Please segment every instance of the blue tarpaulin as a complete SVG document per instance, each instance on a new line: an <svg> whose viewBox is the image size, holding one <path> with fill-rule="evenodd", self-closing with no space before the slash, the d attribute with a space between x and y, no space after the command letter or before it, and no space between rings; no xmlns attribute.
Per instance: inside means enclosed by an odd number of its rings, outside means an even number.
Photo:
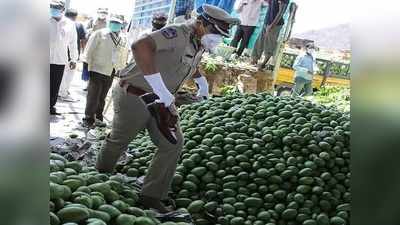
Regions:
<svg viewBox="0 0 400 225"><path fill-rule="evenodd" d="M229 13L231 13L232 12L235 1L236 0L195 0L195 8L196 8L198 13L201 13L202 11L202 10L201 6L204 4L210 4L218 7L223 9Z"/></svg>

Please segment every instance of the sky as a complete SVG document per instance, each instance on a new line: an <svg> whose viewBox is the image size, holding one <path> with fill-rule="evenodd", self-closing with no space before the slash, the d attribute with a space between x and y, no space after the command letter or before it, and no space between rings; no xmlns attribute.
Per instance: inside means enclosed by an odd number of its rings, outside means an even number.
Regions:
<svg viewBox="0 0 400 225"><path fill-rule="evenodd" d="M110 13L115 13L124 15L125 17L130 19L132 15L134 4L134 0L70 0L70 7L78 10L78 12L81 12L89 14L93 16L95 16L98 8L102 7L109 8Z"/></svg>
<svg viewBox="0 0 400 225"><path fill-rule="evenodd" d="M296 17L296 22L293 29L293 34L304 32L310 30L323 28L351 22L350 21L351 15L351 7L349 5L349 0L294 0L299 6ZM71 0L71 7L75 8L85 13L95 15L96 9L100 7L108 7L111 12L119 13L124 15L128 18L131 18L134 5L134 0Z"/></svg>
<svg viewBox="0 0 400 225"><path fill-rule="evenodd" d="M296 21L293 28L293 32L294 34L316 29L324 28L346 23L350 23L352 15L351 12L352 7L350 7L349 0L294 0L298 5L298 9L296 15Z"/></svg>

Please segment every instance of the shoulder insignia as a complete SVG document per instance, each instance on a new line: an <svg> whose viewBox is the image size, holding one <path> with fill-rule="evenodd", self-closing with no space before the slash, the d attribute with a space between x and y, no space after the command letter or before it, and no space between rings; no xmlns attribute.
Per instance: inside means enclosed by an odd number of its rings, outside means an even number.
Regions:
<svg viewBox="0 0 400 225"><path fill-rule="evenodd" d="M168 39L176 38L177 36L177 30L174 28L170 27L168 28L162 29L161 32L164 37Z"/></svg>

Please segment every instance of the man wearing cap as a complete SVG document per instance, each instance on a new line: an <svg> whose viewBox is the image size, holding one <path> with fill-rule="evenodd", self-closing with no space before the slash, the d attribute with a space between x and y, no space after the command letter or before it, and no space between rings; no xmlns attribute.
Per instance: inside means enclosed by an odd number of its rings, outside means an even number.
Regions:
<svg viewBox="0 0 400 225"><path fill-rule="evenodd" d="M94 21L92 20L88 23L87 28L89 35L94 32L100 29L106 28L107 26L107 20L108 12L108 8L98 8L97 13L97 19Z"/></svg>
<svg viewBox="0 0 400 225"><path fill-rule="evenodd" d="M78 57L77 34L75 24L71 20L66 18L63 15L65 2L58 0L52 0L50 4L50 115L59 115L56 110L55 106L57 101L58 94L62 80L65 66L69 66L71 70L75 69ZM69 51L69 58L68 55L68 49Z"/></svg>
<svg viewBox="0 0 400 225"><path fill-rule="evenodd" d="M317 70L315 54L315 49L314 44L310 43L305 46L305 53L300 55L296 58L294 62L293 67L295 71L295 81L294 79L295 84L292 90L292 96L296 97L301 96L311 96L313 92L312 84L314 72Z"/></svg>
<svg viewBox="0 0 400 225"><path fill-rule="evenodd" d="M89 39L91 34L100 29L106 28L107 26L108 8L98 8L97 13L97 17L95 21L93 21L93 19L89 21L86 28L87 30L87 39ZM88 81L89 79L89 75L87 62L84 61L83 64L82 74L82 78L84 81ZM87 87L82 90L87 91Z"/></svg>
<svg viewBox="0 0 400 225"><path fill-rule="evenodd" d="M174 137L173 141L167 137L156 116L166 116L156 113L151 113L141 100L147 94L141 95L128 91L131 86L138 92L153 93L160 98L152 103L163 106L164 111L172 112L174 108L174 96L185 81L195 75L197 83L202 90L207 86L207 80L196 71L205 50L213 50L222 40L222 36L229 36L229 30L232 25L240 23L239 19L234 18L222 9L209 5L204 5L204 11L196 20L190 23L169 26L150 34L134 43L131 48L135 58L133 63L120 72L122 77L121 87L117 86L113 91L114 103L114 115L111 133L107 137L98 156L96 167L100 172L112 172L121 154L126 150L128 145L140 131L147 129L153 142L158 148L146 175L140 197L140 202L144 207L155 209L162 213L170 211L162 204L161 200L166 199L183 145L183 136L179 126L179 122L173 123L174 127L169 134ZM205 98L208 94L208 90L201 92Z"/></svg>
<svg viewBox="0 0 400 225"><path fill-rule="evenodd" d="M105 99L112 84L113 76L121 69L126 66L128 51L128 47L126 39L121 33L123 21L120 15L115 15L110 18L109 27L94 32L91 36L85 50L84 58L88 65L89 77L89 81L86 106L85 111L85 117L82 124L84 128L91 128L94 126L95 122L102 123L103 119L103 112L105 104Z"/></svg>

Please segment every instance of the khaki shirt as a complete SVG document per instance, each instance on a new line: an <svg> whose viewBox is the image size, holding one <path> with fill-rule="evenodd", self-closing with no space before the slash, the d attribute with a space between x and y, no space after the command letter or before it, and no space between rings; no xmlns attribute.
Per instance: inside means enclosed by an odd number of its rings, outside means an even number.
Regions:
<svg viewBox="0 0 400 225"><path fill-rule="evenodd" d="M110 76L114 68L117 72L122 69L126 66L127 59L129 50L126 38L124 35L119 34L119 41L118 46L114 43L111 37L111 34L108 28L104 28L93 33L89 39L88 43L86 46L83 58L84 61L88 63L88 70L96 72L105 75Z"/></svg>
<svg viewBox="0 0 400 225"><path fill-rule="evenodd" d="M194 38L194 29L187 24L181 24L179 25L173 25L151 33L147 35L155 41L156 45L155 63L158 70L161 74L163 80L169 91L173 94L177 92L186 80L190 78L195 73L200 62L204 50ZM144 78L144 75L135 62L132 62L124 69L120 73L122 80L125 80L132 85L143 89L151 93L152 89Z"/></svg>

